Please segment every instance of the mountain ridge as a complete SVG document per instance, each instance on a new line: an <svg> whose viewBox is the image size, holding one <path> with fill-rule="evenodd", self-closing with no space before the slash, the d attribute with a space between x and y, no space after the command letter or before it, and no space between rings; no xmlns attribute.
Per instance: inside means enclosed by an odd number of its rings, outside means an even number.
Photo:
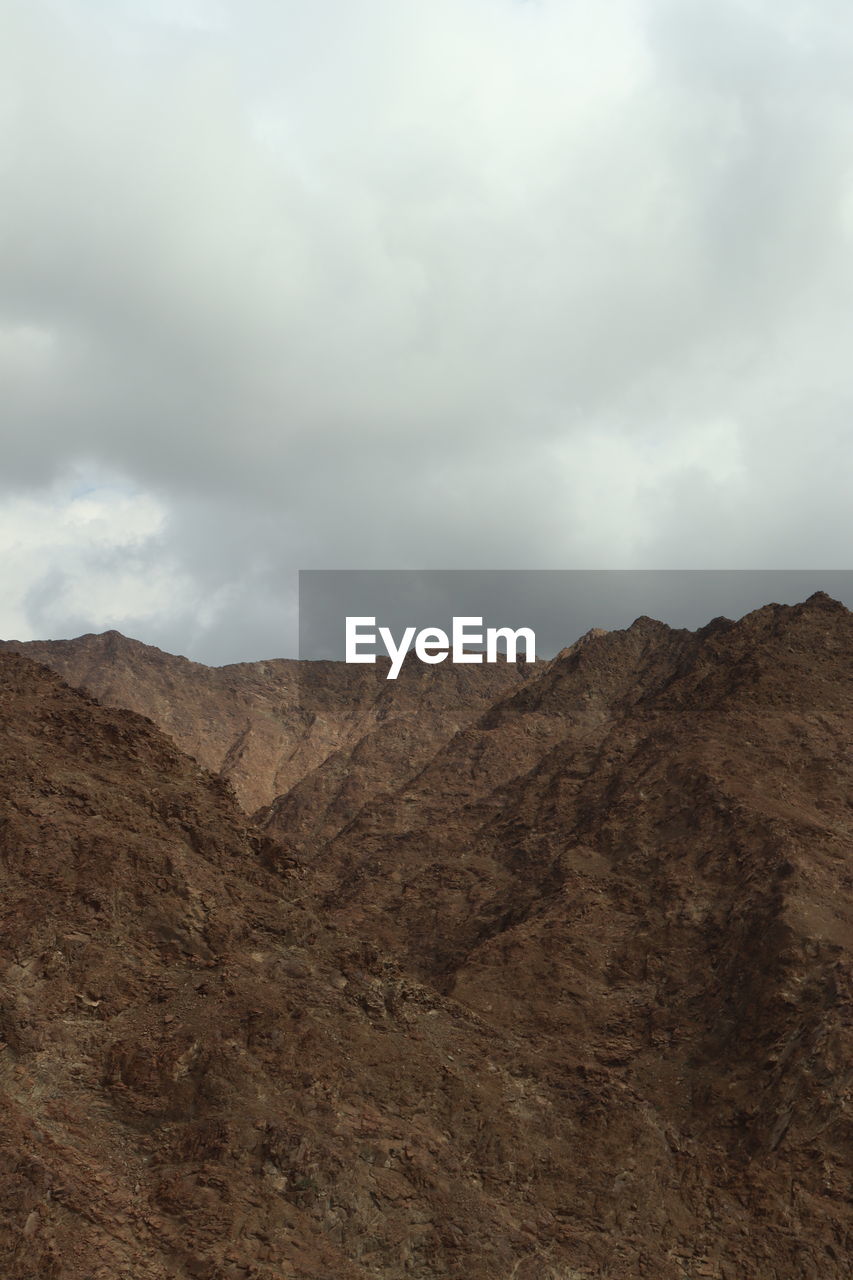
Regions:
<svg viewBox="0 0 853 1280"><path fill-rule="evenodd" d="M0 1083L10 1138L0 1152L0 1252L16 1280L106 1280L125 1271L144 1280L411 1277L486 1280L684 1280L685 1275L720 1280L842 1280L851 1254L850 1155L853 1130L853 614L820 593L798 606L769 605L737 621L717 619L693 633L641 618L625 631L591 634L532 671L503 672L501 686L459 707L468 685L412 671L397 690L341 668L323 671L302 710L346 727L308 744L289 790L250 816L238 809L230 783L184 754L150 720L93 702L11 649L0 652L2 931L0 935ZM182 708L185 734L207 706L194 685ZM113 639L111 661L138 653Z"/></svg>

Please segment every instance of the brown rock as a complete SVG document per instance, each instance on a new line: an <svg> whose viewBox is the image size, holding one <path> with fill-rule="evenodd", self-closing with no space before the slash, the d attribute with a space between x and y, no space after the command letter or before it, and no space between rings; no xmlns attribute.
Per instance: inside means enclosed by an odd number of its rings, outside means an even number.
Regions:
<svg viewBox="0 0 853 1280"><path fill-rule="evenodd" d="M509 1280L679 1278L686 1274L846 1278L850 1241L851 843L853 780L853 625L846 609L823 597L688 634L642 618L625 633L596 634L499 690L423 679L390 694L329 663L311 694L326 701L323 733L276 727L278 749L294 761L292 786L252 826L226 789L138 715L94 704L21 656L0 653L0 1037L0 1273L27 1280L125 1274L149 1280L211 1276ZM201 757L215 700L270 696L259 671L230 689L172 660L114 638L89 654L106 682L111 663L137 691L167 679L186 742Z"/></svg>

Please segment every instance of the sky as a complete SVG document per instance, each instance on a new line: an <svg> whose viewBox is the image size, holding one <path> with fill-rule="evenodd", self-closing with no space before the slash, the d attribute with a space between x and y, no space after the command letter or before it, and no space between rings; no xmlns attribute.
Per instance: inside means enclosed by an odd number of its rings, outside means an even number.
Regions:
<svg viewBox="0 0 853 1280"><path fill-rule="evenodd" d="M57 638L110 628L210 663L295 654L298 569L847 569L853 529L850 332L853 279L853 9L836 0L311 0L0 0L0 637Z"/></svg>

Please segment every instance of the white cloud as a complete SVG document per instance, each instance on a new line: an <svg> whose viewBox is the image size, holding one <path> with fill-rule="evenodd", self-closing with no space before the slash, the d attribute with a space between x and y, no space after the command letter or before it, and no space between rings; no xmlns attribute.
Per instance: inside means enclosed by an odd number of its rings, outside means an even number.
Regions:
<svg viewBox="0 0 853 1280"><path fill-rule="evenodd" d="M23 639L38 638L33 627L33 614L49 630L71 618L89 619L97 630L147 622L186 607L188 592L194 589L158 544L165 524L165 509L148 495L133 492L115 481L77 471L42 493L12 496L0 509L0 556L3 568L4 591L0 611L0 634Z"/></svg>

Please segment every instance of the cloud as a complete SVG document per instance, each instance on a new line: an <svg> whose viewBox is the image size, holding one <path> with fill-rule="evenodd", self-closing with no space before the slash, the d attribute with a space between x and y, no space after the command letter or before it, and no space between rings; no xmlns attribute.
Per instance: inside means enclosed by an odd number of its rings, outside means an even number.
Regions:
<svg viewBox="0 0 853 1280"><path fill-rule="evenodd" d="M40 593L38 567L18 571L8 605L18 628L96 629L109 616L198 656L279 653L288 640L297 567L598 567L841 566L851 531L848 495L850 382L845 337L851 299L850 58L853 21L836 0L721 0L612 0L612 4L463 0L221 4L7 0L0 10L0 496L8 521L27 523L28 502L53 510L81 466L100 468L161 515L158 529L132 550L114 540L108 573L79 528L62 523L64 541L45 554L67 585Z"/></svg>
<svg viewBox="0 0 853 1280"><path fill-rule="evenodd" d="M3 565L4 589L0 625L3 635L26 639L37 638L32 622L44 625L50 635L53 623L71 617L90 618L103 629L130 622L143 623L165 610L187 585L165 562L153 573L148 552L157 543L164 524L164 512L149 496L131 491L104 478L77 473L36 496L17 495L9 499L0 511L0 553Z"/></svg>

